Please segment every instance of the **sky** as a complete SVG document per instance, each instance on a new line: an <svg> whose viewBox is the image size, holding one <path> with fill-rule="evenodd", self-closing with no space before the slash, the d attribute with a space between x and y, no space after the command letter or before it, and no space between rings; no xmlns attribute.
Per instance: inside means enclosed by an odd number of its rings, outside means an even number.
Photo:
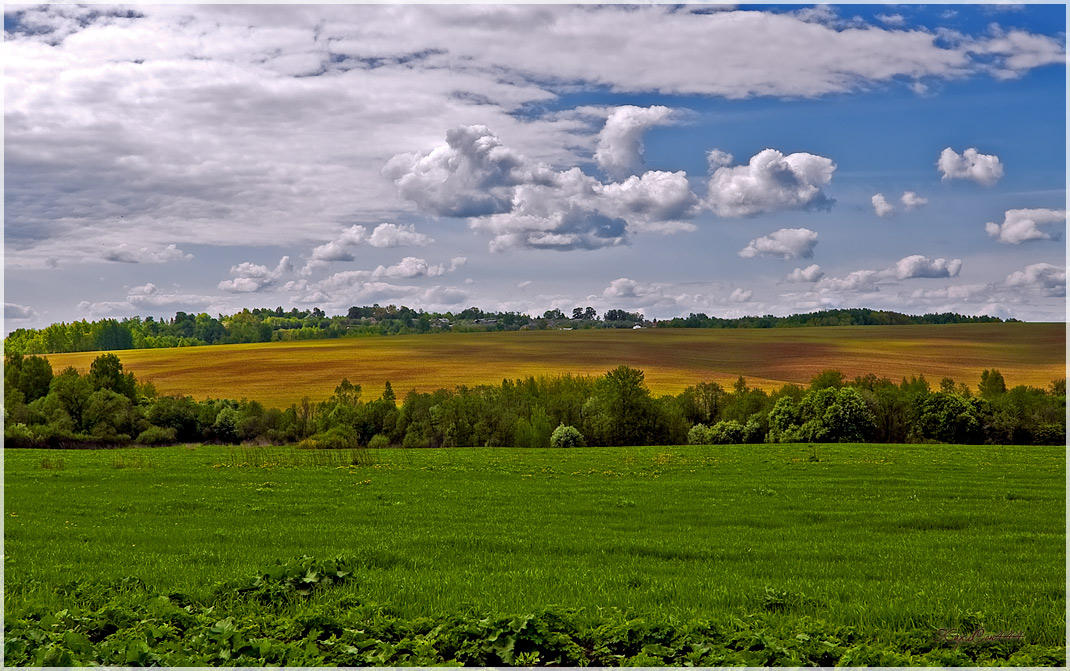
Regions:
<svg viewBox="0 0 1070 671"><path fill-rule="evenodd" d="M1035 321L1066 321L1066 10L1064 5L621 6L613 5L6 5L4 10L4 331L84 318L171 317L178 311L226 315L252 307L319 308L332 315L375 303L454 313L470 306L540 315L553 308L626 309L657 320L696 313L727 317L863 307L918 314L950 311Z"/></svg>

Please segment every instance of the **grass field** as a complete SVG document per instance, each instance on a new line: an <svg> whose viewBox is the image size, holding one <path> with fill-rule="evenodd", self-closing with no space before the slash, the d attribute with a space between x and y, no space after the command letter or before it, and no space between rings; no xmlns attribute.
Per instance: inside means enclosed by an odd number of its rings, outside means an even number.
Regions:
<svg viewBox="0 0 1070 671"><path fill-rule="evenodd" d="M288 448L190 447L105 451L5 451L5 617L73 607L62 586L138 578L148 591L206 597L214 583L251 576L274 560L354 554L365 563L357 581L338 589L358 601L388 604L403 616L456 613L524 613L550 606L720 619L767 611L790 622L805 617L854 628L869 641L890 640L904 632L930 636L942 627L1021 631L1027 644L1065 646L1065 455L1062 448L930 445L758 446L544 450L482 449L377 451L370 465L350 466L348 452L319 453Z"/></svg>
<svg viewBox="0 0 1070 671"><path fill-rule="evenodd" d="M247 398L283 408L307 395L315 402L327 398L343 377L363 386L366 399L379 396L387 380L401 397L411 389L427 391L459 385L498 384L502 379L567 373L599 375L623 363L644 370L647 384L655 394L676 393L700 381L716 381L728 386L741 374L752 385L770 390L788 383L806 384L817 372L836 367L850 378L871 373L898 381L904 376L923 375L935 385L946 376L975 388L984 369L1000 369L1009 386L1023 384L1045 388L1055 379L1065 378L1065 324L980 324L720 330L678 329L547 331L371 337L349 339L117 352L127 370L144 380L151 380L162 394L190 394L198 398ZM57 370L70 364L85 372L98 352L48 355Z"/></svg>

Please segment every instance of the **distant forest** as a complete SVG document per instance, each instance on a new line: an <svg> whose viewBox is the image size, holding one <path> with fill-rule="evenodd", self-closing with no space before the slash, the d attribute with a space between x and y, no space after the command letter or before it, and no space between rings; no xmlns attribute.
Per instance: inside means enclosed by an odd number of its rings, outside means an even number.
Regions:
<svg viewBox="0 0 1070 671"><path fill-rule="evenodd" d="M346 315L328 316L318 308L310 310L257 308L230 315L189 314L178 311L173 319L134 318L56 323L42 329L16 329L4 339L5 355L77 352L341 338L345 337L452 332L609 328L761 328L971 323L1000 322L1005 320L987 316L972 317L953 313L914 315L864 308L827 310L781 317L770 315L728 319L708 316L702 313L665 320L648 320L640 313L611 308L601 316L591 307L576 307L569 315L556 308L537 317L515 312L488 312L472 307L456 313L426 312L401 305L351 307Z"/></svg>

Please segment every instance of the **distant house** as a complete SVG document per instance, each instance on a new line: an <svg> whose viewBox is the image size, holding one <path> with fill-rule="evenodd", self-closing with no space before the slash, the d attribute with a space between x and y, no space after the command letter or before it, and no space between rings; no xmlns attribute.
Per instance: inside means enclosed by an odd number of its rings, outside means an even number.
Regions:
<svg viewBox="0 0 1070 671"><path fill-rule="evenodd" d="M479 325L492 326L497 323L497 319L487 318L482 318L474 320L474 324Z"/></svg>
<svg viewBox="0 0 1070 671"><path fill-rule="evenodd" d="M644 327L640 324L636 324L631 328L634 330L638 329L642 329Z"/></svg>

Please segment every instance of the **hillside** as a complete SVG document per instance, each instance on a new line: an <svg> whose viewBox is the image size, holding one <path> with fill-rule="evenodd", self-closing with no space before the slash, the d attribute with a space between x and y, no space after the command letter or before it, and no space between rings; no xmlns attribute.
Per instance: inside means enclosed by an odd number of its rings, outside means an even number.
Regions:
<svg viewBox="0 0 1070 671"><path fill-rule="evenodd" d="M326 399L343 377L363 386L365 398L377 397L389 380L400 397L409 391L500 383L502 379L566 373L596 375L622 364L645 370L647 384L655 394L676 393L699 381L715 381L727 386L743 375L750 385L772 390L786 383L806 384L815 373L835 367L850 377L872 374L894 380L921 374L936 385L944 376L975 387L983 369L999 368L1009 385L1048 386L1053 379L1065 378L1065 323L984 323L965 324L775 329L653 329L456 333L117 351L126 370L154 383L160 393L219 398L250 398L281 408L308 396L314 401ZM70 364L85 372L98 352L48 355L56 371Z"/></svg>

